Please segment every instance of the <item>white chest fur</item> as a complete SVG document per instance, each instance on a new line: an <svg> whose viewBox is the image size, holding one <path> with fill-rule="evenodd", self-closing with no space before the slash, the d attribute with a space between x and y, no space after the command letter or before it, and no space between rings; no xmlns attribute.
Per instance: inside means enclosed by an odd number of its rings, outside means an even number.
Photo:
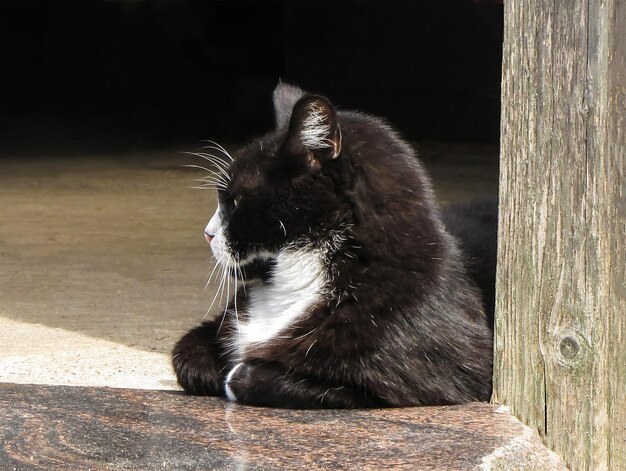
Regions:
<svg viewBox="0 0 626 471"><path fill-rule="evenodd" d="M272 278L270 282L262 285L251 286L249 291L248 320L240 324L240 333L238 337L238 349L240 356L244 355L247 347L252 344L261 343L280 336L281 332L307 314L309 308L320 301L326 284L326 278L320 251L292 250L285 250L277 256Z"/></svg>

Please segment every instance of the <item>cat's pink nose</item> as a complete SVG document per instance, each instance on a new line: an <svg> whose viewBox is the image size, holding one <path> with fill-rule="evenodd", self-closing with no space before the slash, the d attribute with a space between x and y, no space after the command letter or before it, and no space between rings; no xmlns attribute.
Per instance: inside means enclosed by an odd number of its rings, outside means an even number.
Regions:
<svg viewBox="0 0 626 471"><path fill-rule="evenodd" d="M208 243L210 244L211 242L214 238L215 237L211 235L206 232L204 232L205 237Z"/></svg>

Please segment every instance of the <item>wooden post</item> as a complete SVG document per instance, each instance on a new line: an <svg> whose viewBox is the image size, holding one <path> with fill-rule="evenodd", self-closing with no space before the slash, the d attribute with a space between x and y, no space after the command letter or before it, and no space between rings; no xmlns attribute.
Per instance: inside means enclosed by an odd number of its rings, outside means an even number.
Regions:
<svg viewBox="0 0 626 471"><path fill-rule="evenodd" d="M495 351L494 400L510 406L513 413L544 436L546 442L573 469L626 471L626 4L624 0L506 0L502 95L500 204Z"/></svg>

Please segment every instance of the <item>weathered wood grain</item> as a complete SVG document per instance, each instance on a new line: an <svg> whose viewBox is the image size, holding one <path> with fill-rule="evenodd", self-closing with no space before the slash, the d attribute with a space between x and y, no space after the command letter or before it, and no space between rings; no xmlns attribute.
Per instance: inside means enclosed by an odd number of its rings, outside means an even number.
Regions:
<svg viewBox="0 0 626 471"><path fill-rule="evenodd" d="M572 469L626 469L626 248L626 199L624 194L626 157L626 3L618 0L574 0L566 2L514 0L506 3L502 93L500 211L495 350L494 399L510 406L514 414L543 434L548 444L564 458Z"/></svg>

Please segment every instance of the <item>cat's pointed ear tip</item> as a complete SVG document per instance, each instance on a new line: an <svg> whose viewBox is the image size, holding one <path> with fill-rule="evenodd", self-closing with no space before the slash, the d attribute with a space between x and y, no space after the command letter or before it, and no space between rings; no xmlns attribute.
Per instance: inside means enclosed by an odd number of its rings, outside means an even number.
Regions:
<svg viewBox="0 0 626 471"><path fill-rule="evenodd" d="M296 102L304 95L304 91L298 87L279 80L279 81L273 92L273 98L276 122L276 127L280 128L287 125L291 116L291 112Z"/></svg>
<svg viewBox="0 0 626 471"><path fill-rule="evenodd" d="M299 87L285 82L281 79L279 79L277 84L274 89L273 93L274 99L284 96L300 97L304 95L304 91Z"/></svg>

